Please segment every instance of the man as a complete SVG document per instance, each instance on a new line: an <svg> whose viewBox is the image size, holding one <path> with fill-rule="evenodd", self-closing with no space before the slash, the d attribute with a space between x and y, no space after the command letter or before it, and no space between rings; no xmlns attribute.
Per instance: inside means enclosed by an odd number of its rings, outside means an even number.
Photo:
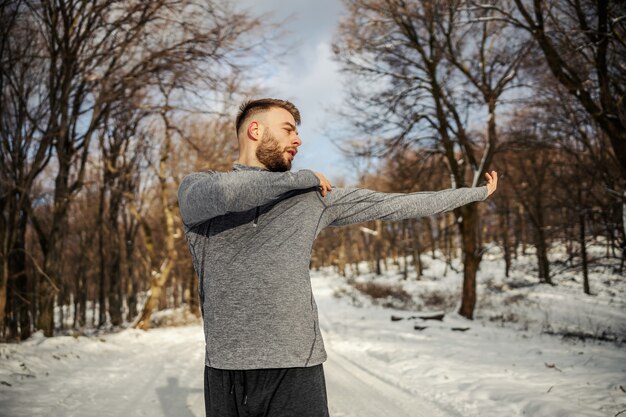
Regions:
<svg viewBox="0 0 626 417"><path fill-rule="evenodd" d="M375 219L394 220L432 215L472 202L482 200L496 190L497 173L487 174L487 186L482 187L406 194L392 194L354 188L334 189L322 174L307 170L289 172L302 140L298 137L299 111L291 102L273 99L262 99L243 103L236 121L240 152L239 158L232 171L194 173L184 178L179 188L179 204L189 246L200 282L200 293L206 343L205 398L207 416L323 417L329 415L322 363L327 359L320 331L316 304L312 294L308 269L313 241L322 229L328 226L341 226Z"/></svg>

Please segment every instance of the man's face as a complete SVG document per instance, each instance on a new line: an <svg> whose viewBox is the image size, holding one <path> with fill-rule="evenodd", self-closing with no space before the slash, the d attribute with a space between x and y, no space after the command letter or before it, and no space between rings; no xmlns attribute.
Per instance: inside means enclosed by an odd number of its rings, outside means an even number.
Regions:
<svg viewBox="0 0 626 417"><path fill-rule="evenodd" d="M288 111L281 108L272 108L266 114L266 119L264 125L264 130L259 145L256 150L256 157L269 171L280 172L289 171L298 148L302 143L298 135L294 118Z"/></svg>

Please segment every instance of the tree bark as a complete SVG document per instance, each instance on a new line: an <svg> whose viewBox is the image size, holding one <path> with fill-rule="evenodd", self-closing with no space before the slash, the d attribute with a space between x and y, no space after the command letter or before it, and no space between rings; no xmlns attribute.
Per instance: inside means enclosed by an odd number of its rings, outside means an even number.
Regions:
<svg viewBox="0 0 626 417"><path fill-rule="evenodd" d="M537 208L536 219L532 219L531 223L533 228L534 242L536 250L536 256L538 264L538 276L540 281L552 285L553 283L550 276L550 269L548 255L548 249L544 229L543 215L542 208Z"/></svg>
<svg viewBox="0 0 626 417"><path fill-rule="evenodd" d="M118 224L118 219L120 200L121 196L119 190L112 189L109 207L108 230L109 228L109 252L107 258L107 266L109 282L108 304L111 323L114 327L123 324L122 301L121 272L120 246Z"/></svg>
<svg viewBox="0 0 626 417"><path fill-rule="evenodd" d="M588 263L586 247L585 222L585 215L584 210L581 210L579 216L579 234L581 250L581 256L583 276L583 284L584 294L591 295L590 289L588 271Z"/></svg>
<svg viewBox="0 0 626 417"><path fill-rule="evenodd" d="M476 302L476 277L478 269L482 256L480 253L480 235L478 225L478 210L476 202L457 209L463 220L457 222L462 237L463 249L463 262L464 266L463 279L463 294L459 314L469 319L473 319Z"/></svg>
<svg viewBox="0 0 626 417"><path fill-rule="evenodd" d="M502 241L504 255L505 267L505 277L509 277L510 273L511 263L511 249L509 241L510 239L509 235L510 221L510 211L508 202L508 198L505 198L504 205L499 215L500 219L500 226Z"/></svg>
<svg viewBox="0 0 626 417"><path fill-rule="evenodd" d="M378 276L382 275L382 222L379 220L375 220L377 233L374 237L374 244L376 273Z"/></svg>
<svg viewBox="0 0 626 417"><path fill-rule="evenodd" d="M421 260L421 246L419 224L420 220L413 220L411 224L410 231L413 253L413 263L416 273L416 279L418 280L422 278L423 272L423 268Z"/></svg>
<svg viewBox="0 0 626 417"><path fill-rule="evenodd" d="M107 265L106 257L107 255L107 251L105 247L105 240L108 241L105 237L105 232L106 232L104 220L105 214L105 206L106 190L103 184L100 190L100 194L99 203L97 224L98 236L99 258L98 291L98 302L99 306L98 321L98 327L104 326L106 322L106 313ZM103 179L103 183L107 180Z"/></svg>
<svg viewBox="0 0 626 417"><path fill-rule="evenodd" d="M163 146L161 148L158 177L160 186L160 194L164 220L166 225L166 233L165 237L166 249L166 258L162 263L158 271L155 271L151 281L151 286L147 300L145 304L140 318L135 327L145 330L150 329L150 320L152 313L156 308L164 286L168 279L172 271L178 257L175 245L175 234L174 215L171 207L167 179L168 168L167 164L173 148L171 132L171 127L169 123L168 115L165 112L161 114L165 127L165 138Z"/></svg>

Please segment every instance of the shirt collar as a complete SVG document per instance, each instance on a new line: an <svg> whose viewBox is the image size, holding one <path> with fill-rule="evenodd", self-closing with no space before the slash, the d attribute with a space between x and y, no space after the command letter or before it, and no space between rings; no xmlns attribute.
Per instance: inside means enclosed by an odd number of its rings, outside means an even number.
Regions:
<svg viewBox="0 0 626 417"><path fill-rule="evenodd" d="M255 166L251 166L237 163L234 163L233 166L232 170L235 171L269 171L268 169Z"/></svg>

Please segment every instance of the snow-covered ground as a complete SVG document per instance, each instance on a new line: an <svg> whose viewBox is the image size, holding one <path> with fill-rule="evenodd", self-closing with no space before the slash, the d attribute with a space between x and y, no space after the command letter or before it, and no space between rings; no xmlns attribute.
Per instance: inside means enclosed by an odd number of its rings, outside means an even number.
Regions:
<svg viewBox="0 0 626 417"><path fill-rule="evenodd" d="M424 256L425 276L419 281L411 278L405 282L395 268L379 278L369 273L347 281L329 269L310 272L329 358L325 365L331 413L335 417L359 416L422 417L595 416L613 417L626 408L626 282L609 267L596 267L591 275L592 296L583 295L579 274L563 271L555 276L556 286L538 285L532 275L533 260L530 256L517 260L510 278L504 279L501 256L486 254L478 278L478 303L474 322L456 315L462 275L449 268L444 276L445 262ZM47 339L38 334L21 344L0 344L0 416L173 416L180 417L203 416L202 379L203 333L199 325L160 328L145 332L130 329L88 337L61 336ZM354 288L368 282L404 290L408 296L375 300ZM446 314L442 322L412 317L436 312ZM403 320L391 321L392 315Z"/></svg>
<svg viewBox="0 0 626 417"><path fill-rule="evenodd" d="M129 329L117 333L92 337L61 336L47 339L40 334L19 345L1 345L0 387L0 416L96 417L159 416L191 417L203 416L203 383L202 374L204 341L201 326L191 326L154 329L147 332Z"/></svg>
<svg viewBox="0 0 626 417"><path fill-rule="evenodd" d="M383 275L366 274L341 281L331 270L311 272L327 342L338 353L378 376L408 391L425 397L455 416L612 416L626 410L626 278L618 274L615 260L597 265L589 272L592 297L583 293L580 271L567 267L562 247L551 251L551 259L555 264L554 286L537 283L533 254L518 257L509 278L504 278L504 263L496 248L485 255L478 277L478 301L474 322L457 315L462 279L461 264L457 260L447 267L441 259L424 256L424 276L419 280L412 278L403 281L401 263ZM367 285L394 288L395 297L372 299L356 289ZM445 313L443 321L419 319L434 313ZM591 256L601 257L604 247L590 247Z"/></svg>

